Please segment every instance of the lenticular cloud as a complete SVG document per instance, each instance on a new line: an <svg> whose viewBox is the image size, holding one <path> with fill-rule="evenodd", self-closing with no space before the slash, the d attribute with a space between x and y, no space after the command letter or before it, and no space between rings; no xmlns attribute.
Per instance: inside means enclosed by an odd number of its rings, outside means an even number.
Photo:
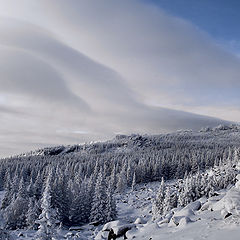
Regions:
<svg viewBox="0 0 240 240"><path fill-rule="evenodd" d="M185 128L198 129L207 125L213 126L223 122L215 111L209 112L209 107L213 109L223 107L227 112L229 107L234 108L239 104L239 93L235 90L239 88L240 64L238 59L214 45L209 37L184 20L169 16L161 10L136 1L111 2L107 1L45 1L25 0L20 2L10 1L1 1L0 18L0 64L1 83L0 93L1 133L6 141L0 145L5 155L9 150L9 143L13 146L22 139L22 143L16 147L16 151L25 150L29 148L51 144L74 143L113 136L116 132L129 133L135 132L146 133L156 133ZM220 118L207 117L200 114L215 116Z"/></svg>

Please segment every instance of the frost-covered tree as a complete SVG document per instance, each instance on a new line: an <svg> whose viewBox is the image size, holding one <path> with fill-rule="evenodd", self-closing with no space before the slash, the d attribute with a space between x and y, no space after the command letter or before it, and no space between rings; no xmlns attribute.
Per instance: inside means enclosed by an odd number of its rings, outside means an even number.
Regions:
<svg viewBox="0 0 240 240"><path fill-rule="evenodd" d="M166 215L173 207L171 204L171 191L169 187L167 187L165 191L165 194L163 202L163 208L162 206L163 210L162 211L163 215Z"/></svg>
<svg viewBox="0 0 240 240"><path fill-rule="evenodd" d="M4 213L5 223L5 227L8 229L20 229L26 227L26 214L28 207L28 197L25 185L23 178L21 178L18 191L15 193L9 206L5 209Z"/></svg>
<svg viewBox="0 0 240 240"><path fill-rule="evenodd" d="M109 222L115 220L117 215L116 207L116 203L113 195L114 191L114 189L113 189L111 181L110 181L108 185L107 191L106 208L105 210L107 214L106 218L106 222Z"/></svg>
<svg viewBox="0 0 240 240"><path fill-rule="evenodd" d="M38 224L36 222L40 214L40 208L38 202L35 198L36 197L31 197L33 198L30 198L28 206L28 210L26 216L26 223L29 229L37 230L38 228Z"/></svg>
<svg viewBox="0 0 240 240"><path fill-rule="evenodd" d="M53 239L55 235L56 213L55 209L52 208L51 201L51 185L52 175L52 171L50 168L45 184L43 194L41 200L41 213L37 222L39 226L37 233L37 239L40 240L51 240Z"/></svg>
<svg viewBox="0 0 240 240"><path fill-rule="evenodd" d="M161 183L160 185L157 193L156 198L153 203L152 208L152 213L154 218L155 218L162 215L164 211L164 207L165 191L165 187L166 189L164 180L162 177Z"/></svg>
<svg viewBox="0 0 240 240"><path fill-rule="evenodd" d="M70 211L69 212L69 217L71 224L76 225L80 225L88 222L91 208L91 201L87 187L87 183L85 179L81 184L73 183L72 181L71 188L71 193L72 191L71 198L72 198Z"/></svg>
<svg viewBox="0 0 240 240"><path fill-rule="evenodd" d="M107 215L108 213L106 211L107 197L106 188L107 190L106 183L103 177L102 170L100 170L96 183L95 188L92 204L91 212L90 217L90 221L94 222L105 223L107 219Z"/></svg>
<svg viewBox="0 0 240 240"><path fill-rule="evenodd" d="M131 187L131 190L134 191L136 186L136 175L134 171Z"/></svg>
<svg viewBox="0 0 240 240"><path fill-rule="evenodd" d="M122 171L118 174L117 190L118 193L120 193L124 192L127 187L127 179L125 170L123 167Z"/></svg>
<svg viewBox="0 0 240 240"><path fill-rule="evenodd" d="M110 177L111 185L114 191L115 192L117 185L116 187L117 183L116 170L115 164L114 166L111 173Z"/></svg>
<svg viewBox="0 0 240 240"><path fill-rule="evenodd" d="M56 172L55 176L56 176L51 185L52 187L52 191L51 202L54 208L56 209L57 213L57 217L59 221L64 223L68 223L69 215L69 209L71 197L70 198L71 195L68 183L71 181L67 181L66 177L62 170L58 169L60 168L58 166Z"/></svg>

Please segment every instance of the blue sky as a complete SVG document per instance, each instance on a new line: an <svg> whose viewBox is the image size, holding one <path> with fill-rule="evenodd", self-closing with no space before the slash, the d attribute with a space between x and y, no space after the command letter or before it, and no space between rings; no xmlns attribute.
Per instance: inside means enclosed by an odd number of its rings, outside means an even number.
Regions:
<svg viewBox="0 0 240 240"><path fill-rule="evenodd" d="M150 3L163 9L170 14L179 17L183 18L191 22L195 25L201 29L205 31L220 44L228 50L239 55L240 51L240 29L238 25L240 22L240 0L142 0L148 4Z"/></svg>

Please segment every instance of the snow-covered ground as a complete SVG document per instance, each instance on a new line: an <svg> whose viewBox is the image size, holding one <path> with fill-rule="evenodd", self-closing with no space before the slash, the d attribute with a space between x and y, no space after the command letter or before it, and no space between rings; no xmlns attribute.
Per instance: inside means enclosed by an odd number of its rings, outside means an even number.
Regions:
<svg viewBox="0 0 240 240"><path fill-rule="evenodd" d="M240 186L239 182L231 188L219 191L219 195L209 198L202 198L194 202L183 208L174 210L174 214L165 219L160 218L153 221L151 214L152 202L159 186L159 182L137 185L135 191L127 191L125 194L117 195L118 220L102 226L95 227L91 225L87 225L83 226L78 229L64 230L60 232L59 239L92 240L107 239L110 228L113 228L114 232L119 233L125 229L131 229L126 232L127 239L160 240L239 240L240 232L240 220L239 216L240 204ZM32 231L13 231L11 234L12 239L36 239L36 232ZM0 202L4 195L4 191L0 193ZM233 214L225 219L227 213ZM123 239L123 237L117 239Z"/></svg>
<svg viewBox="0 0 240 240"><path fill-rule="evenodd" d="M153 198L158 187L159 183L151 183L138 186L135 192L130 192L118 198L119 221L113 222L107 226L107 229L113 228L116 233L123 227L129 226L130 230L126 232L127 239L162 240L227 240L239 240L240 232L239 204L240 204L240 187L232 187L231 189L219 191L219 195L208 199L203 198L189 205L182 209L176 209L174 215L166 219L158 219L153 221L151 217L151 201ZM108 232L104 231L100 231L94 239L106 239ZM234 215L224 218L228 212ZM106 226L102 229L106 231ZM118 239L124 239L122 237Z"/></svg>

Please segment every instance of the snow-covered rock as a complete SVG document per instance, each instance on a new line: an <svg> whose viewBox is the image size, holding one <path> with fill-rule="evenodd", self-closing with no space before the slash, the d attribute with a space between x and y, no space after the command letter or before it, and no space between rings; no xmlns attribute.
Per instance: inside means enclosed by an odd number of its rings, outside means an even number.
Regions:
<svg viewBox="0 0 240 240"><path fill-rule="evenodd" d="M200 201L196 201L194 202L193 202L188 205L180 210L175 212L168 224L170 227L173 226L177 226L179 225L181 221L185 221L189 222L192 221L192 217L193 219L195 215L194 211L195 211L199 210L201 206L201 202ZM186 220L181 220L184 218ZM182 223L183 225L183 222Z"/></svg>
<svg viewBox="0 0 240 240"><path fill-rule="evenodd" d="M173 215L174 214L168 214L165 218L159 221L158 220L158 225L163 225L161 224L169 223Z"/></svg>
<svg viewBox="0 0 240 240"><path fill-rule="evenodd" d="M129 230L136 227L136 225L134 224L124 224L126 225L116 226L112 228L114 232L117 236L121 236L123 235Z"/></svg>
<svg viewBox="0 0 240 240"><path fill-rule="evenodd" d="M177 217L181 216L186 217L190 217L195 215L192 209L191 210L191 206L189 207L187 206L185 207L181 210L177 212L173 215L173 217Z"/></svg>
<svg viewBox="0 0 240 240"><path fill-rule="evenodd" d="M179 222L178 227L184 227L190 223L194 222L188 217L184 217L182 218L181 218Z"/></svg>
<svg viewBox="0 0 240 240"><path fill-rule="evenodd" d="M134 223L135 224L145 224L146 222L146 221L139 217L139 218L136 219Z"/></svg>
<svg viewBox="0 0 240 240"><path fill-rule="evenodd" d="M221 211L224 215L225 217L226 212L230 213L233 215L235 215L240 216L240 189L239 189L236 187L232 187L221 200L215 203L212 208L215 211Z"/></svg>
<svg viewBox="0 0 240 240"><path fill-rule="evenodd" d="M95 237L94 239L96 240L100 240L107 239L109 232L103 231L102 231L98 232L98 233Z"/></svg>
<svg viewBox="0 0 240 240"><path fill-rule="evenodd" d="M201 206L201 211L205 211L209 209L210 209L211 203L208 201Z"/></svg>
<svg viewBox="0 0 240 240"><path fill-rule="evenodd" d="M199 210L201 207L201 202L197 200L198 201L195 201L189 204L184 208L189 209L191 209L189 210L195 211Z"/></svg>
<svg viewBox="0 0 240 240"><path fill-rule="evenodd" d="M118 220L114 221L112 221L107 223L103 226L102 231L110 231L111 228L119 226L124 224L122 221Z"/></svg>
<svg viewBox="0 0 240 240"><path fill-rule="evenodd" d="M173 216L170 221L168 225L169 227L173 227L178 226L181 219L185 217L183 216Z"/></svg>
<svg viewBox="0 0 240 240"><path fill-rule="evenodd" d="M137 228L134 228L130 229L130 230L126 232L126 235L127 239L136 239L136 234L138 233L138 229Z"/></svg>
<svg viewBox="0 0 240 240"><path fill-rule="evenodd" d="M199 199L198 200L201 204L201 205L205 204L208 200L206 196L204 196Z"/></svg>

